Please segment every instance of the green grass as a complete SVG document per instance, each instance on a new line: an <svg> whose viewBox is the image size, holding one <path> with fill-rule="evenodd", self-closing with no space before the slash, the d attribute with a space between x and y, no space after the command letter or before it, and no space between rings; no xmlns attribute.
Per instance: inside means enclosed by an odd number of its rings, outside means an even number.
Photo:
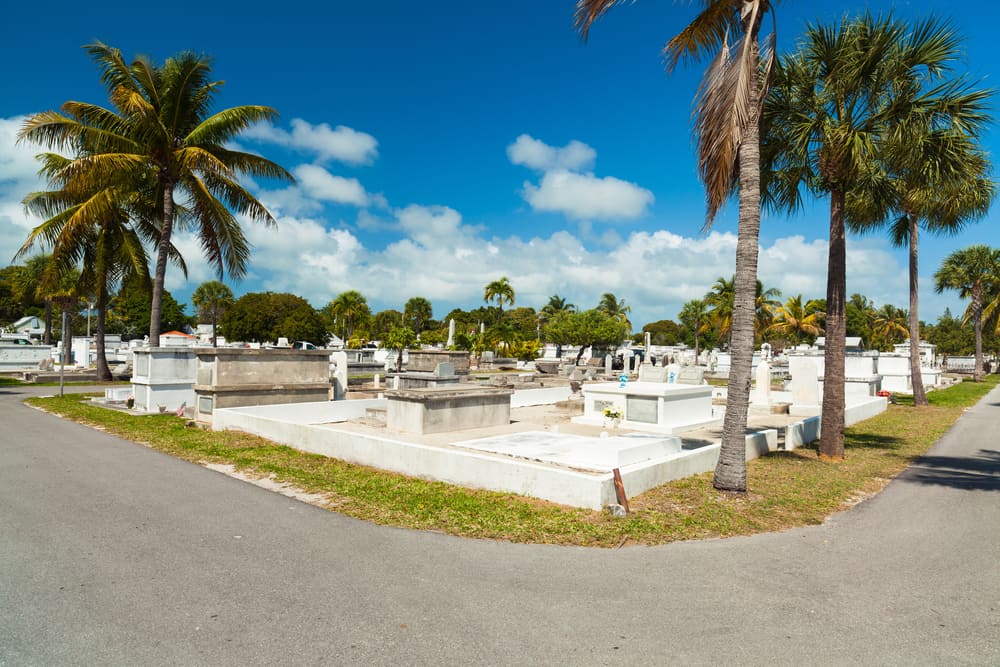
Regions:
<svg viewBox="0 0 1000 667"><path fill-rule="evenodd" d="M939 438L965 410L998 383L997 375L980 384L968 382L930 394L932 406L921 409L895 404L885 413L846 430L846 460L836 463L820 461L814 448L772 454L748 463L750 494L729 494L713 490L711 472L669 483L629 500L633 511L626 519L615 519L605 512L575 509L517 495L475 490L412 478L302 452L243 433L207 431L186 425L184 420L171 415L137 416L82 402L80 397L29 399L32 404L193 462L229 464L250 475L268 476L324 497L327 508L354 517L387 525L439 531L459 536L527 542L613 547L625 544L658 544L673 541L774 531L822 522L827 516L875 493Z"/></svg>

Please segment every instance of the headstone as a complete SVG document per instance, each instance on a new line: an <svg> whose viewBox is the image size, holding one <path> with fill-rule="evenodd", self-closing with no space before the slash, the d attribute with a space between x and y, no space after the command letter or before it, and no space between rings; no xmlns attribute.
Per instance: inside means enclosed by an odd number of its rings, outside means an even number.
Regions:
<svg viewBox="0 0 1000 667"><path fill-rule="evenodd" d="M453 364L449 362L441 362L437 364L433 373L437 377L450 377L455 375L455 369Z"/></svg>
<svg viewBox="0 0 1000 667"><path fill-rule="evenodd" d="M651 364L651 332L645 332L644 343L645 347L644 352L644 364Z"/></svg>
<svg viewBox="0 0 1000 667"><path fill-rule="evenodd" d="M696 366L687 366L681 368L678 373L676 382L679 384L692 385L702 385L704 382L704 368Z"/></svg>
<svg viewBox="0 0 1000 667"><path fill-rule="evenodd" d="M455 344L454 338L455 336L455 322L453 318L449 322L449 330L448 337L446 345L447 348L452 348Z"/></svg>
<svg viewBox="0 0 1000 667"><path fill-rule="evenodd" d="M606 375L611 375L613 372L613 358L611 354L606 354L604 361L604 370Z"/></svg>
<svg viewBox="0 0 1000 667"><path fill-rule="evenodd" d="M346 391L348 383L348 364L346 351L336 351L331 354L331 360L335 365L333 373L334 387L334 400L343 400L346 395Z"/></svg>
<svg viewBox="0 0 1000 667"><path fill-rule="evenodd" d="M646 382L667 383L668 369L664 366L657 366L645 365L640 368L638 380L641 382Z"/></svg>
<svg viewBox="0 0 1000 667"><path fill-rule="evenodd" d="M771 401L771 376L770 367L767 361L761 361L758 365L756 371L756 385L755 402L762 405L770 405Z"/></svg>
<svg viewBox="0 0 1000 667"><path fill-rule="evenodd" d="M819 405L819 387L817 365L807 357L789 357L789 372L791 376L790 388L791 388L793 405Z"/></svg>
<svg viewBox="0 0 1000 667"><path fill-rule="evenodd" d="M379 374L375 374L373 380L373 385L374 389L379 389L380 387L381 377Z"/></svg>

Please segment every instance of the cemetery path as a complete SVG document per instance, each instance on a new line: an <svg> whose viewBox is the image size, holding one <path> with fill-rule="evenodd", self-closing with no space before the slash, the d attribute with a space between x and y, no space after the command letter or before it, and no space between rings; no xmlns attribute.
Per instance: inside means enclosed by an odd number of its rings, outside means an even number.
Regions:
<svg viewBox="0 0 1000 667"><path fill-rule="evenodd" d="M818 527L743 538L610 550L505 544L386 528L348 519L26 407L19 402L30 389L0 389L0 665L116 664L538 664L997 664L1000 660L1000 456L996 430L1000 420L1000 388L967 413L925 458L874 498Z"/></svg>

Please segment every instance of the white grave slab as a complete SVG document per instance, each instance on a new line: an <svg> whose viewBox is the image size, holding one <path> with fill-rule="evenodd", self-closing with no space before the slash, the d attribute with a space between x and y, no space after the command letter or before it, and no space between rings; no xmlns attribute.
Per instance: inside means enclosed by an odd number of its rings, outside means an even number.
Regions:
<svg viewBox="0 0 1000 667"><path fill-rule="evenodd" d="M708 385L701 386L638 381L625 383L624 387L617 383L585 384L582 389L585 398L584 415L572 418L575 423L595 425L602 425L606 422L603 412L606 407L616 407L624 416L621 425L627 428L664 433L677 433L716 423L712 411L712 388Z"/></svg>
<svg viewBox="0 0 1000 667"><path fill-rule="evenodd" d="M599 438L539 431L523 432L453 443L460 447L581 469L608 472L614 469L676 454L681 451L681 440L675 436L631 434L614 437Z"/></svg>

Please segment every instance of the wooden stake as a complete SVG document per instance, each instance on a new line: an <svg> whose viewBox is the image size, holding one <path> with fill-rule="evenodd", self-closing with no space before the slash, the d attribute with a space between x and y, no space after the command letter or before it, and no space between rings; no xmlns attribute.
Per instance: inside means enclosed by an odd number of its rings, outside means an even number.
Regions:
<svg viewBox="0 0 1000 667"><path fill-rule="evenodd" d="M630 511L627 497L625 493L623 482L619 469L615 468L613 471L614 485L618 502L625 510L627 515Z"/></svg>

